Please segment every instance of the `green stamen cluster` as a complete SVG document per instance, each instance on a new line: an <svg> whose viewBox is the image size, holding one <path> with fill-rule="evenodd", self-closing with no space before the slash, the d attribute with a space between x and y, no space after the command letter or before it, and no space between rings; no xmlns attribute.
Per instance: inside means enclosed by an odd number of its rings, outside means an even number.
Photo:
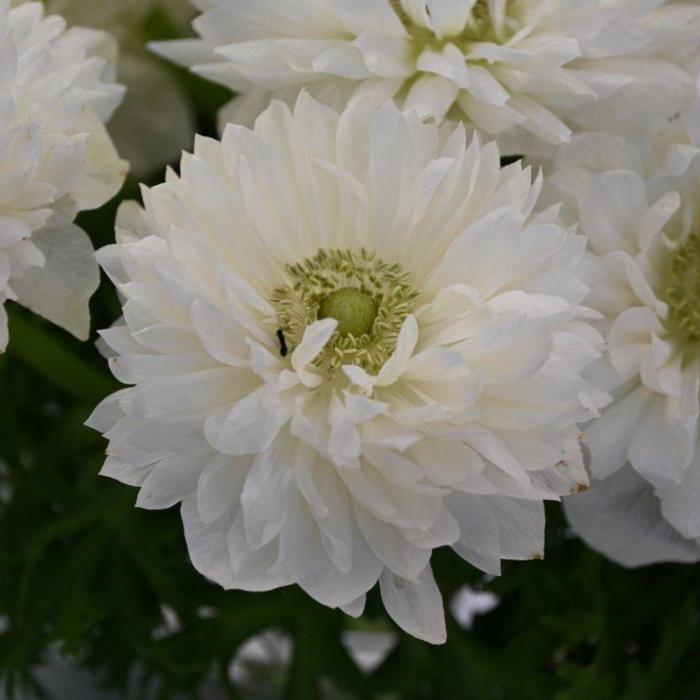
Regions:
<svg viewBox="0 0 700 700"><path fill-rule="evenodd" d="M700 343L700 234L695 234L690 236L675 254L668 269L666 286L662 297L669 307L666 325L669 337L679 346L681 353L685 356L696 354Z"/></svg>
<svg viewBox="0 0 700 700"><path fill-rule="evenodd" d="M373 298L368 294L360 290L352 288L343 288L327 297L321 304L319 310L319 319L333 318L338 321L337 331L342 336L351 334L358 337L371 333L377 314L377 307Z"/></svg>
<svg viewBox="0 0 700 700"><path fill-rule="evenodd" d="M387 263L376 258L374 254L363 249L357 254L348 250L321 250L312 258L286 267L289 284L274 289L271 301L276 310L279 325L290 352L300 343L306 328L319 319L334 318L338 321L337 329L315 364L332 376L340 365L349 364L359 365L372 374L378 372L394 351L399 333L405 319L412 310L419 295L400 265Z"/></svg>

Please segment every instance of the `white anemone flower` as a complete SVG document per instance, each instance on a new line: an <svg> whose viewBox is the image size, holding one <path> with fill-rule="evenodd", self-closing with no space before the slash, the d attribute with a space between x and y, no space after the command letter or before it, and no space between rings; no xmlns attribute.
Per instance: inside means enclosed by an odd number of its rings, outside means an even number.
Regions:
<svg viewBox="0 0 700 700"><path fill-rule="evenodd" d="M192 0L202 12L193 25L200 38L154 44L155 51L239 93L222 115L222 120L249 125L273 96L292 104L302 85L331 106L340 107L357 95L373 92L396 98L406 109L416 109L422 118L440 121L446 116L467 121L485 133L498 136L502 152L524 153L567 142L575 129L649 130L657 127L678 110L689 89L690 77L674 63L681 45L688 52L700 38L700 7L695 3L670 3L663 0L306 0L288 4L277 0Z"/></svg>
<svg viewBox="0 0 700 700"><path fill-rule="evenodd" d="M581 135L561 151L550 181L553 199L565 199L564 216L580 220L582 232L590 237L585 278L594 291L586 302L605 316L606 357L595 370L596 381L613 392L615 400L587 429L586 440L591 452L592 487L586 495L566 501L570 522L587 543L624 566L638 566L661 561L693 562L700 560L700 426L698 422L700 387L700 131L700 98L679 120L690 127L684 142L668 144L664 135L647 149L621 138L602 134Z"/></svg>
<svg viewBox="0 0 700 700"><path fill-rule="evenodd" d="M440 130L393 105L357 102L340 115L302 92L294 111L275 101L251 130L230 124L221 143L202 137L165 184L143 191L145 210L130 202L119 212L117 243L97 253L123 298L124 323L101 334L116 356L109 361L116 378L130 386L98 406L89 423L110 439L103 474L140 488L137 506L158 509L180 503L191 560L199 571L228 589L263 590L296 583L321 603L359 616L367 593L379 580L387 611L406 631L437 644L446 638L442 602L429 565L432 549L448 545L483 571L499 574L501 559L523 560L543 557L544 502L586 487L576 423L596 413L597 394L589 392L581 372L600 355L602 338L586 321L593 313L579 304L589 293L575 272L586 241L557 224L556 209L532 216L542 182L517 163L501 170L497 146L468 143L464 127Z"/></svg>
<svg viewBox="0 0 700 700"><path fill-rule="evenodd" d="M0 0L0 353L8 343L7 315L3 307L6 300L15 300L85 340L89 329L88 300L99 283L99 272L90 240L84 232L71 223L78 211L99 207L119 191L126 173L126 164L120 160L103 126L121 100L123 89L113 82L116 45L106 34L82 28L67 29L61 16L44 16L42 3L28 3L10 11L8 0Z"/></svg>

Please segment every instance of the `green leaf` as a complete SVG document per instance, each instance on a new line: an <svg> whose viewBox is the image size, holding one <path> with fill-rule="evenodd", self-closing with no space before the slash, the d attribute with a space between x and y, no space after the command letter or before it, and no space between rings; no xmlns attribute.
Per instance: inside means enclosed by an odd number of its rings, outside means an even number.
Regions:
<svg viewBox="0 0 700 700"><path fill-rule="evenodd" d="M87 403L96 403L107 395L115 390L116 384L102 371L71 350L66 333L38 319L30 317L15 307L10 309L10 318L11 340L8 352L39 374L44 379L74 398Z"/></svg>

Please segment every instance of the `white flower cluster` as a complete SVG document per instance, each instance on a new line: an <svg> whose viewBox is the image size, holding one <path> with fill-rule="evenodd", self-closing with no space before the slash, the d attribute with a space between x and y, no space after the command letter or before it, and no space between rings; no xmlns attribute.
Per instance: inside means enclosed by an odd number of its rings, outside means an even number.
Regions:
<svg viewBox="0 0 700 700"><path fill-rule="evenodd" d="M112 81L116 46L106 34L82 28L66 29L64 20L57 16L44 16L42 3L27 3L10 11L9 0L0 0L0 353L8 343L7 316L3 306L7 299L15 300L86 340L89 327L88 299L98 286L99 274L90 240L72 221L78 211L99 207L119 191L128 167L118 157L103 125L119 104L124 90Z"/></svg>
<svg viewBox="0 0 700 700"><path fill-rule="evenodd" d="M222 141L200 137L163 184L142 189L143 205L123 203L117 219L116 241L97 256L119 292L124 316L102 335L113 374L128 387L105 399L88 422L109 440L103 474L140 488L137 505L154 510L180 504L190 556L197 570L226 588L260 591L296 583L320 602L357 617L377 582L387 612L407 632L435 644L446 639L442 600L429 563L434 549L445 546L485 572L498 575L502 561L544 557L544 501L563 498L572 528L589 544L625 566L700 558L700 1L681 0L195 0L197 38L157 43L154 50L239 93L221 114ZM87 30L68 30L33 2L12 10L0 4L0 291L77 332L85 331L84 302L96 285L85 237L68 224L77 210L103 203L119 187L121 167L102 125L121 95L108 78L104 36Z"/></svg>

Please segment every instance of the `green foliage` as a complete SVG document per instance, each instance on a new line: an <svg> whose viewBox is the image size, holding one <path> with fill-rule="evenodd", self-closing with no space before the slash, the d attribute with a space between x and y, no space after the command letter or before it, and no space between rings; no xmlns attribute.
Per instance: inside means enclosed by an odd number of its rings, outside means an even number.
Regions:
<svg viewBox="0 0 700 700"><path fill-rule="evenodd" d="M264 630L277 627L295 639L295 651L281 691L285 700L320 700L322 678L353 698L416 700L658 700L697 700L700 696L700 567L670 565L627 571L609 563L569 536L559 507L549 508L547 560L506 565L503 577L490 581L449 551L438 551L434 558L436 576L446 600L465 583L497 594L502 602L466 632L450 619L448 645L433 648L400 633L398 645L374 674L362 674L340 641L343 631L369 625L392 629L375 592L370 598L367 616L359 623L315 603L295 587L264 594L227 593L199 576L189 563L177 510L150 512L134 509L135 490L98 477L106 443L82 425L97 401L116 387L93 343L82 344L17 307L11 307L11 349L0 361L0 615L8 627L0 636L0 683L10 696L37 685L32 672L56 646L83 667L96 672L105 686L126 694L131 668L141 668L144 689L156 678L163 700L180 691L195 700L204 680L215 675L231 699L243 697L226 672L240 645ZM227 97L225 92L174 68L198 109L201 131L212 134L216 111ZM97 248L112 240L116 201L99 211L80 216ZM93 301L93 317L98 328L109 326L119 314L114 292L105 282ZM153 38L171 36L164 19L155 13L146 27ZM163 605L174 611L180 625L166 634L153 634L163 623ZM136 183L128 182L119 199L137 196Z"/></svg>

